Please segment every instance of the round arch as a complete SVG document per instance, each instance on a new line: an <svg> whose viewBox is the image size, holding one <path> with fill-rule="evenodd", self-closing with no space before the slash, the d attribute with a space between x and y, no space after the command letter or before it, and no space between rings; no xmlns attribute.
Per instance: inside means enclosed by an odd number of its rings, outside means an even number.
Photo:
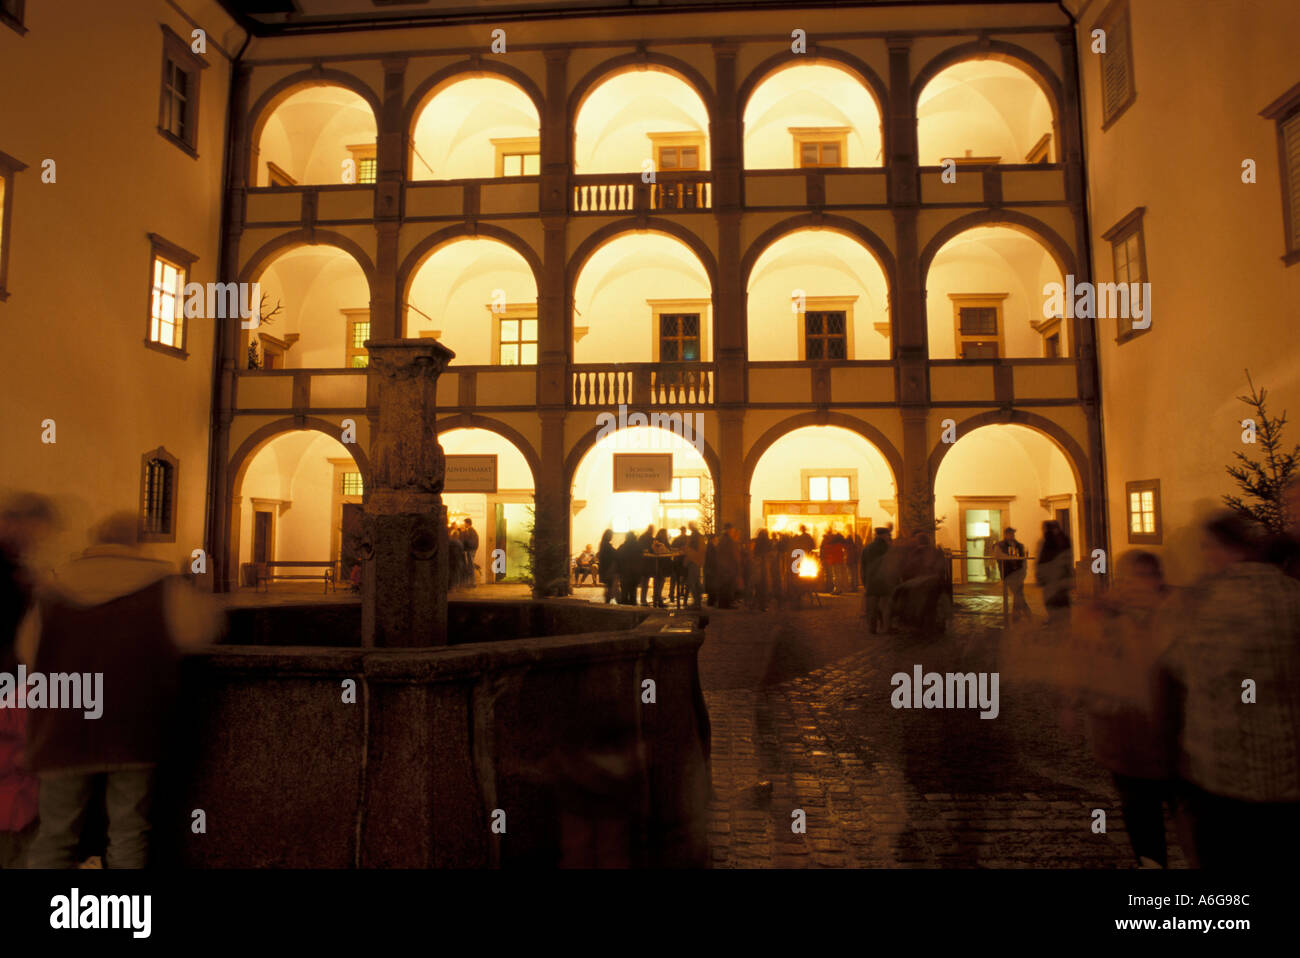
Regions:
<svg viewBox="0 0 1300 958"><path fill-rule="evenodd" d="M982 226L1003 226L1017 230L1040 242L1053 258L1062 275L1078 275L1074 253L1069 244L1054 230L1041 220L1014 210L1002 209L987 209L976 211L957 218L940 229L926 245L920 256L920 271L923 281L927 278L934 257L947 242L970 229Z"/></svg>
<svg viewBox="0 0 1300 958"><path fill-rule="evenodd" d="M271 440L283 434L305 431L316 431L337 439L340 427L336 424L320 418L319 417L286 417L261 426L247 437L233 453L227 468L227 474L230 478L230 495L233 499L235 491L241 487L246 470L256 453ZM364 478L370 474L368 457L358 443L342 443L357 464ZM363 480L365 491L369 493L369 484Z"/></svg>
<svg viewBox="0 0 1300 958"><path fill-rule="evenodd" d="M498 420L471 413L462 413L437 420L436 429L438 434L457 429L480 429L494 433L511 443L523 455L532 476L534 489L537 488L541 465L540 459L526 437L516 429Z"/></svg>
<svg viewBox="0 0 1300 958"><path fill-rule="evenodd" d="M754 472L764 453L780 439L800 428L808 426L837 426L856 433L877 449L884 458L890 470L896 492L901 490L900 478L903 473L903 459L898 450L883 432L868 422L840 413L824 410L819 410L792 416L772 426L757 439L746 455L743 467L743 486L747 495L753 480Z"/></svg>
<svg viewBox="0 0 1300 958"><path fill-rule="evenodd" d="M737 91L737 114L743 126L743 117L752 94L763 81L786 69L802 65L825 65L838 68L852 75L862 83L874 100L880 117L883 155L890 157L890 121L888 88L878 74L863 60L842 50L817 45L809 55L794 59L786 52L779 52L761 62L749 72Z"/></svg>
<svg viewBox="0 0 1300 958"><path fill-rule="evenodd" d="M716 113L716 97L706 78L691 65L680 59L660 53L645 51L636 51L613 57L593 67L579 80L570 93L566 109L566 128L572 138L577 116L588 95L603 82L623 73L650 69L676 76L693 89L703 103L712 129Z"/></svg>
<svg viewBox="0 0 1300 958"><path fill-rule="evenodd" d="M577 440L566 456L564 464L565 494L570 490L576 478L577 470L585 457L594 447L604 427L595 425ZM708 468L715 490L721 490L721 462L720 458L705 438L700 436L701 454ZM686 410L677 410L686 415ZM631 428L653 428L640 426Z"/></svg>
<svg viewBox="0 0 1300 958"><path fill-rule="evenodd" d="M507 246L523 258L531 271L538 289L542 287L542 261L535 251L517 234L491 224L477 223L472 229L460 223L446 227L424 238L409 252L398 269L397 286L402 302L407 301L415 274L421 264L441 248L461 239L484 237L498 241Z"/></svg>
<svg viewBox="0 0 1300 958"><path fill-rule="evenodd" d="M883 240L864 225L846 217L809 212L790 217L771 226L755 239L742 256L740 270L742 291L748 289L752 271L759 257L774 243L788 235L807 229L824 229L839 233L857 241L872 253L884 273L891 295L896 287L896 265L892 252Z"/></svg>
<svg viewBox="0 0 1300 958"><path fill-rule="evenodd" d="M677 223L664 219L648 217L643 220L638 217L616 221L597 230L580 243L570 258L566 270L566 290L570 303L575 293L577 280L590 257L600 248L620 235L648 231L657 233L679 240L693 251L708 276L711 290L715 296L718 286L718 269L714 256L697 234Z"/></svg>
<svg viewBox="0 0 1300 958"><path fill-rule="evenodd" d="M1072 471L1079 494L1085 502L1092 499L1094 490L1087 478L1090 474L1088 457L1081 445L1061 426L1048 418L1026 410L992 410L977 414L961 421L956 427L957 441L979 428L990 425L1018 425L1030 428L1051 440L1064 455ZM956 444L940 441L931 451L928 462L928 472L931 488L937 478L939 467L943 459Z"/></svg>
<svg viewBox="0 0 1300 958"><path fill-rule="evenodd" d="M1061 82L1047 63L1031 51L1018 45L997 40L982 39L950 47L930 59L914 79L910 92L913 112L915 117L920 96L929 82L945 69L960 62L971 60L992 59L1018 68L1040 87L1047 99L1052 113L1054 126L1058 134L1061 129L1061 116L1064 97Z"/></svg>
<svg viewBox="0 0 1300 958"><path fill-rule="evenodd" d="M363 248L354 240L342 234L328 230L301 228L273 238L257 249L240 270L239 277L240 282L252 282L254 277L260 276L280 254L299 247L322 245L332 246L352 256L362 270L373 298L375 271L372 260Z"/></svg>
<svg viewBox="0 0 1300 958"><path fill-rule="evenodd" d="M300 90L320 86L338 86L354 92L368 103L378 131L381 111L381 99L368 84L352 74L333 69L321 68L299 71L276 82L266 89L246 115L245 127L246 133L244 162L242 166L248 176L256 173L251 169L253 154L259 143L267 120L281 102Z"/></svg>

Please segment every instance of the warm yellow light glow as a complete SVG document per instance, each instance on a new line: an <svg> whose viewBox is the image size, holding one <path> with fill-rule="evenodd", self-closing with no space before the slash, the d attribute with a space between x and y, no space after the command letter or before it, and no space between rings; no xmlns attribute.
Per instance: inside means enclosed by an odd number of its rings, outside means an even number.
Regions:
<svg viewBox="0 0 1300 958"><path fill-rule="evenodd" d="M798 574L801 579L814 579L818 577L820 573L820 566L818 561L814 558L810 556L804 556L800 561Z"/></svg>

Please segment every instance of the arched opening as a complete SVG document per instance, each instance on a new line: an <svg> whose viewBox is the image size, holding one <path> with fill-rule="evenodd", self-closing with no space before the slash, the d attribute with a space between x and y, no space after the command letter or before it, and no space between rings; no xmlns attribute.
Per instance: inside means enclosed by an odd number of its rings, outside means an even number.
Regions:
<svg viewBox="0 0 1300 958"><path fill-rule="evenodd" d="M744 108L743 164L745 169L770 169L878 167L884 164L880 106L862 80L846 68L829 61L795 64L767 75L755 88Z"/></svg>
<svg viewBox="0 0 1300 958"><path fill-rule="evenodd" d="M404 334L411 338L436 338L456 353L455 365L536 365L538 344L537 287L535 274L520 253L498 240L480 236L454 240L434 250L412 272L404 305Z"/></svg>
<svg viewBox="0 0 1300 958"><path fill-rule="evenodd" d="M777 239L758 256L749 275L747 294L747 336L750 361L831 360L886 360L890 358L889 286L885 271L872 252L854 238L832 230L801 229Z"/></svg>
<svg viewBox="0 0 1300 958"><path fill-rule="evenodd" d="M936 535L938 544L953 551L958 558L954 563L954 582L968 584L972 591L1000 591L997 563L985 558L1010 526L1029 555L1036 555L1043 521L1058 520L1071 539L1076 563L1081 555L1081 501L1077 475L1065 453L1055 441L1036 429L1011 423L980 426L959 437L940 462L934 481L936 518L942 520Z"/></svg>
<svg viewBox="0 0 1300 958"><path fill-rule="evenodd" d="M540 125L537 109L531 98L515 84L495 76L473 76L459 79L433 91L417 110L412 127L408 167L411 180L437 180L540 175Z"/></svg>
<svg viewBox="0 0 1300 958"><path fill-rule="evenodd" d="M346 446L333 437L311 428L278 434L267 441L247 460L235 494L238 505L238 562L240 586L250 587L269 574L310 577L289 580L277 588L323 591L327 568L335 583L359 583L361 513L364 482L362 470ZM312 565L277 568L266 563L308 563Z"/></svg>
<svg viewBox="0 0 1300 958"><path fill-rule="evenodd" d="M936 166L951 158L959 165L1049 163L1059 160L1052 104L1033 76L1021 67L995 58L964 60L942 70L926 84L917 101L918 160L922 166Z"/></svg>
<svg viewBox="0 0 1300 958"><path fill-rule="evenodd" d="M575 364L656 363L679 369L712 360L712 286L706 269L694 251L679 239L650 230L621 233L595 250L581 267L574 287L572 327Z"/></svg>
<svg viewBox="0 0 1300 958"><path fill-rule="evenodd" d="M1063 271L1047 246L1028 232L1006 226L981 226L962 231L942 245L932 259L926 277L929 354L932 359L1056 358L1070 356L1070 329L1058 309L1049 317L1043 290L1048 283L1064 283Z"/></svg>
<svg viewBox="0 0 1300 958"><path fill-rule="evenodd" d="M897 490L890 464L877 446L858 433L838 425L816 425L796 428L777 439L765 450L753 468L749 486L751 534L764 527L770 532L798 533L803 525L819 544L828 531L865 537L871 528L897 524Z"/></svg>
<svg viewBox="0 0 1300 958"><path fill-rule="evenodd" d="M575 469L571 489L571 549L576 557L588 543L595 550L606 528L616 532L615 545L621 544L625 532L641 533L649 526L669 529L671 538L694 521L703 533L713 529L715 478L703 453L702 416L681 414L689 426L629 425L619 429L615 423L583 456Z"/></svg>
<svg viewBox="0 0 1300 958"><path fill-rule="evenodd" d="M527 548L533 525L534 477L524 454L509 439L488 429L469 427L440 432L438 440L444 451L447 465L443 501L450 524L463 526L466 519L477 532L479 544L475 557L476 583L520 582L528 576Z"/></svg>
<svg viewBox="0 0 1300 958"><path fill-rule="evenodd" d="M242 333L244 369L330 368L364 368L369 362L363 344L370 336L370 290L365 272L354 257L338 247L326 244L296 246L277 255L263 269L257 281L260 287L261 319L256 328Z"/></svg>
<svg viewBox="0 0 1300 958"><path fill-rule="evenodd" d="M340 85L326 83L302 87L282 98L257 126L252 157L251 183L255 187L325 185L349 183L375 183L377 171L377 124L371 105L359 94Z"/></svg>
<svg viewBox="0 0 1300 958"><path fill-rule="evenodd" d="M658 68L631 68L605 78L586 95L576 113L573 126L574 143L573 164L575 174L640 174L652 168L667 183L690 183L692 173L710 170L709 119L707 108L699 93L677 74ZM668 206L667 200L651 204L656 207ZM693 195L691 205L704 205Z"/></svg>

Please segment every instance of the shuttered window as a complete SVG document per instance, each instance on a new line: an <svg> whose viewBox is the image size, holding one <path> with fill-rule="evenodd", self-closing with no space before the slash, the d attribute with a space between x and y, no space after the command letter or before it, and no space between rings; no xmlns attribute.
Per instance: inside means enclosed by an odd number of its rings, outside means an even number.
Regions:
<svg viewBox="0 0 1300 958"><path fill-rule="evenodd" d="M1281 131L1284 163L1283 176L1284 190L1289 211L1289 252L1300 252L1300 110L1291 115L1281 123Z"/></svg>
<svg viewBox="0 0 1300 958"><path fill-rule="evenodd" d="M1128 5L1125 1L1111 5L1098 22L1097 27L1105 32L1105 52L1101 54L1101 70L1103 126L1108 126L1132 103L1136 95L1134 82L1129 13Z"/></svg>

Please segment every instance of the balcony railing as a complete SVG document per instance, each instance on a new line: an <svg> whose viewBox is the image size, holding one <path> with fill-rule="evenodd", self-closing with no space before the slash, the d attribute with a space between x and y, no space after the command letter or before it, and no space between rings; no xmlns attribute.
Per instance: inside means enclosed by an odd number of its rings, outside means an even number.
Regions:
<svg viewBox="0 0 1300 958"><path fill-rule="evenodd" d="M657 173L654 183L644 183L640 174L606 174L574 176L572 180L572 212L577 213L603 213L645 211L683 211L711 209L712 193L710 171L673 173Z"/></svg>
<svg viewBox="0 0 1300 958"><path fill-rule="evenodd" d="M712 363L668 364L594 364L571 367L570 401L574 407L627 405L631 407L693 406L712 405L714 401L714 367Z"/></svg>

